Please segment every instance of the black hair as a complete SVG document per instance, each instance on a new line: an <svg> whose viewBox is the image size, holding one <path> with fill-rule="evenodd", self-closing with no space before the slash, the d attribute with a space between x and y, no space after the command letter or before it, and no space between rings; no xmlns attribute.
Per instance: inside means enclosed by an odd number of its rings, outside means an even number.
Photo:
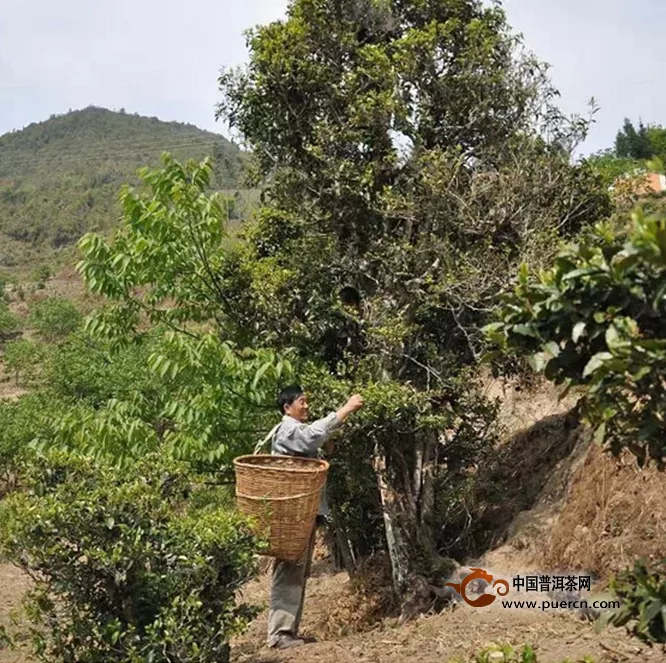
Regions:
<svg viewBox="0 0 666 663"><path fill-rule="evenodd" d="M300 385L290 385L283 389L280 393L277 400L277 404L281 414L285 414L284 407L293 404L304 392Z"/></svg>

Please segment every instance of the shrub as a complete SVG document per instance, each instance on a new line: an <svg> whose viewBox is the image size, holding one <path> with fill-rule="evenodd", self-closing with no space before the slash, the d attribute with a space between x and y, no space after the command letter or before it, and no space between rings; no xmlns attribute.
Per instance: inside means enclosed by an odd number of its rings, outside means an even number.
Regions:
<svg viewBox="0 0 666 663"><path fill-rule="evenodd" d="M25 339L20 339L7 344L4 355L4 360L7 371L13 374L17 385L20 383L27 384L31 383L35 378L44 355L43 347L33 341Z"/></svg>
<svg viewBox="0 0 666 663"><path fill-rule="evenodd" d="M586 390L583 404L587 419L594 426L597 442L603 442L616 454L627 447L642 464L651 458L663 467L666 456L666 388L666 326L666 215L644 215L639 210L633 215L634 227L628 236L600 224L593 242L570 246L561 252L551 270L542 274L539 283L531 282L526 268L522 270L516 290L505 298L500 314L501 321L485 327L488 335L502 346L531 354L532 365L558 384L583 385Z"/></svg>
<svg viewBox="0 0 666 663"><path fill-rule="evenodd" d="M633 635L647 643L666 643L666 559L650 568L642 561L637 561L633 569L625 570L612 580L610 586L612 591L621 601L621 607L601 618L600 627L609 624L616 626L627 626L627 630Z"/></svg>
<svg viewBox="0 0 666 663"><path fill-rule="evenodd" d="M101 407L111 399L126 400L133 392L148 396L160 386L161 382L155 374L148 369L148 357L154 346L149 339L143 343L129 344L114 353L108 342L95 338L82 330L73 334L62 343L52 348L44 365L44 382L55 392L63 397L86 402L97 408Z"/></svg>
<svg viewBox="0 0 666 663"><path fill-rule="evenodd" d="M77 329L82 321L82 315L78 310L69 300L59 297L54 297L39 301L32 310L28 321L35 329L44 341L53 342L61 340Z"/></svg>
<svg viewBox="0 0 666 663"><path fill-rule="evenodd" d="M20 321L18 317L10 311L6 305L0 300L0 342L8 338L20 328Z"/></svg>
<svg viewBox="0 0 666 663"><path fill-rule="evenodd" d="M235 604L235 592L252 573L256 541L243 518L209 499L210 489L196 484L189 478L184 467L154 454L120 473L110 465L95 465L84 457L58 453L34 461L24 474L25 491L14 493L0 504L0 552L34 578L35 586L26 599L36 653L40 660L54 662L208 662L229 660L229 638L243 629L255 613L250 606Z"/></svg>
<svg viewBox="0 0 666 663"><path fill-rule="evenodd" d="M0 400L0 495L13 487L15 481L17 465L29 450L30 442L37 436L52 437L52 432L49 428L48 417L57 410L58 405L54 398L38 393L30 393L14 401L6 400Z"/></svg>

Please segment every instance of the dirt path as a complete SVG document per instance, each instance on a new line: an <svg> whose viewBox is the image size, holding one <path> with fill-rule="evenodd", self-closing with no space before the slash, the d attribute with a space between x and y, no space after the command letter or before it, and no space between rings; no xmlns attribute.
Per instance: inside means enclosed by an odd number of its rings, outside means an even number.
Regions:
<svg viewBox="0 0 666 663"><path fill-rule="evenodd" d="M264 648L266 613L262 613L246 634L234 641L233 658L234 663L438 663L446 663L452 659L466 661L487 644L532 645L539 654L539 663L558 663L567 657L573 662L587 655L593 657L595 663L666 663L666 654L646 647L620 630L606 631L597 636L593 626L569 614L551 614L522 610L508 610L492 606L482 609L459 606L437 615L425 616L408 625L397 627L394 620L388 620L367 633L347 635L331 633L336 627L336 607L347 592L347 578L345 574L329 574L324 566L319 565L309 583L303 630L305 634L317 637L320 641L290 652L275 652ZM10 612L19 605L21 596L28 586L28 581L9 565L0 565L0 624L8 625ZM268 589L268 576L264 575L246 588L245 597L249 602L265 603ZM0 649L0 663L27 663L29 659L25 650L11 651Z"/></svg>
<svg viewBox="0 0 666 663"><path fill-rule="evenodd" d="M16 568L7 564L0 564L0 626L10 627L12 615L20 605L21 598L26 590L29 588L29 582L25 576L18 572ZM25 648L18 647L17 650L12 651L4 649L0 646L0 663L23 663L29 660L26 656Z"/></svg>
<svg viewBox="0 0 666 663"><path fill-rule="evenodd" d="M398 627L393 620L386 620L370 632L348 635L334 633L341 630L336 609L341 597L347 593L348 580L345 574L328 574L322 566L309 583L302 629L304 635L317 637L318 642L287 652L275 652L264 647L266 620L265 612L253 623L248 632L234 643L234 661L238 663L307 663L314 661L325 663L446 663L453 659L467 662L484 647L490 644L508 644L518 648L528 643L537 651L539 663L559 663L567 657L573 662L590 655L596 663L666 663L666 653L650 649L618 629L607 630L597 635L593 625L569 613L547 613L525 610L508 610L494 605L483 609L475 609L462 604L436 615L424 616L412 623ZM248 601L263 604L268 596L268 579L266 575L248 586L245 596Z"/></svg>

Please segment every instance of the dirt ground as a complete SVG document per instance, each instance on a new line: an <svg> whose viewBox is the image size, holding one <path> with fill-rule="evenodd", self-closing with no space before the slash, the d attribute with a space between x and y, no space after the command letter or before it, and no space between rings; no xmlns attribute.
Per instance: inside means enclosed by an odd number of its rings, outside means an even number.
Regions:
<svg viewBox="0 0 666 663"><path fill-rule="evenodd" d="M24 593L30 586L29 580L13 566L6 564L0 564L0 626L11 627L14 614L20 607L21 599ZM21 647L14 651L4 650L0 644L0 663L23 663L30 660L25 653L25 649Z"/></svg>
<svg viewBox="0 0 666 663"><path fill-rule="evenodd" d="M567 657L573 662L590 655L596 663L666 663L666 653L648 647L626 635L622 629L611 629L596 635L594 626L570 613L540 612L491 606L481 609L459 604L437 615L426 615L409 624L398 626L395 619L385 619L368 632L354 634L332 633L338 625L330 623L339 603L349 594L349 581L345 573L332 573L325 560L316 563L308 587L302 630L304 635L314 637L318 641L296 650L278 652L264 648L266 617L265 610L251 626L248 632L233 643L232 661L239 663L445 663L453 660L466 662L488 644L509 644L517 648L529 643L536 650L540 663L558 663ZM11 611L19 605L21 596L28 586L28 581L10 565L0 565L0 624L8 624ZM249 584L244 592L245 601L260 605L266 604L270 577L265 572L259 579ZM27 663L31 660L24 648L14 651L0 650L0 663ZM508 562L507 551L497 551L489 562Z"/></svg>
<svg viewBox="0 0 666 663"><path fill-rule="evenodd" d="M314 643L286 652L277 652L264 647L267 615L265 610L251 626L248 632L233 643L233 663L374 663L470 663L479 651L490 645L510 645L517 649L528 644L535 649L540 663L560 663L567 658L573 663L588 655L597 663L666 663L666 649L652 649L626 634L623 629L608 629L597 634L594 624L569 611L545 611L503 608L498 601L486 608L473 608L460 602L438 614L424 615L410 623L400 626L395 618L385 618L368 631L361 633L345 633L345 612L349 607L350 583L346 573L333 573L324 557L316 562L308 584L302 630L303 636L317 639ZM505 544L478 561L479 565L490 570L496 577L541 570L533 566L533 553ZM265 573L247 586L243 596L250 604L266 605L269 589L269 574Z"/></svg>

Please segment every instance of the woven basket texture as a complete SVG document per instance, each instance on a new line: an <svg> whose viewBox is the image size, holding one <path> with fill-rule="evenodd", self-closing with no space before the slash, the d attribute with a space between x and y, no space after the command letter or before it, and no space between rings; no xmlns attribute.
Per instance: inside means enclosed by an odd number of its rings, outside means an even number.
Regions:
<svg viewBox="0 0 666 663"><path fill-rule="evenodd" d="M269 544L263 554L292 562L299 562L306 551L317 514L321 491L325 486L329 465L327 461L297 457L270 455L251 455L234 459L237 505L242 512L256 519L260 531L267 536Z"/></svg>

